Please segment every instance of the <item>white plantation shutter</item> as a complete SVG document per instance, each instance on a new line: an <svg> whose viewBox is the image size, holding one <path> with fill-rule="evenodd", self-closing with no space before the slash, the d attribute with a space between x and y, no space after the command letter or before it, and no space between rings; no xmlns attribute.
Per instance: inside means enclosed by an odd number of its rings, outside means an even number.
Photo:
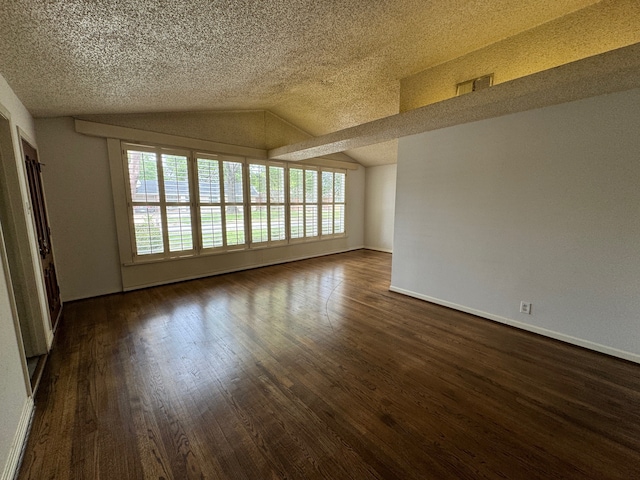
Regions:
<svg viewBox="0 0 640 480"><path fill-rule="evenodd" d="M219 160L211 158L202 158L200 156L196 159L197 165L197 169L199 200L199 214L202 249L218 248L224 246L224 232L222 218L221 185L220 166Z"/></svg>
<svg viewBox="0 0 640 480"><path fill-rule="evenodd" d="M335 172L334 177L334 234L345 234L345 210L346 188L346 172Z"/></svg>
<svg viewBox="0 0 640 480"><path fill-rule="evenodd" d="M135 150L126 150L126 156L130 195L129 210L132 226L134 250L136 255L152 255L163 254L165 250L163 231L163 224L159 191L159 179L158 156L154 150L148 151L140 148Z"/></svg>
<svg viewBox="0 0 640 480"><path fill-rule="evenodd" d="M318 172L315 170L305 169L304 173L305 179L305 237L308 238L318 236Z"/></svg>
<svg viewBox="0 0 640 480"><path fill-rule="evenodd" d="M294 241L303 241L345 235L346 171L306 166L289 166L285 163L253 160L248 162L243 158L180 150L157 146L136 145L123 142L123 160L127 172L126 185L133 261L168 259L214 252L284 244Z"/></svg>
<svg viewBox="0 0 640 480"><path fill-rule="evenodd" d="M223 182L225 206L223 211L225 224L226 235L225 237L227 246L239 246L245 244L245 215L243 185L243 164L240 162L226 160L222 162L223 166Z"/></svg>
<svg viewBox="0 0 640 480"><path fill-rule="evenodd" d="M333 234L333 212L334 214L333 204L334 194L333 196L334 174L333 172L322 171L322 184L321 188L322 194L322 235L329 235Z"/></svg>
<svg viewBox="0 0 640 480"><path fill-rule="evenodd" d="M252 164L249 165L251 216L251 227L252 243L263 243L268 242L269 238L268 204L267 173L267 166L262 164Z"/></svg>
<svg viewBox="0 0 640 480"><path fill-rule="evenodd" d="M220 158L199 153L196 157L197 169L197 180L199 196L199 214L202 250L229 247L238 247L246 244L245 231L243 172L243 162Z"/></svg>
<svg viewBox="0 0 640 480"><path fill-rule="evenodd" d="M319 185L318 178L318 170L315 168L299 168L289 167L289 191L290 213L290 239L304 239L315 238L319 236L318 225L318 189Z"/></svg>
<svg viewBox="0 0 640 480"><path fill-rule="evenodd" d="M129 210L133 234L134 254L141 257L166 256L175 253L193 252L192 213L191 209L188 153L155 147L131 146L127 145L125 151L130 199Z"/></svg>
<svg viewBox="0 0 640 480"><path fill-rule="evenodd" d="M270 165L268 171L269 194L270 238L270 242L286 241L286 230L285 207L286 196L285 183L285 166Z"/></svg>
<svg viewBox="0 0 640 480"><path fill-rule="evenodd" d="M289 171L290 207L290 238L294 239L303 238L304 236L304 170L297 168L290 168Z"/></svg>
<svg viewBox="0 0 640 480"><path fill-rule="evenodd" d="M193 250L193 245L191 201L188 164L188 155L182 155L162 153L162 175L164 190L164 200L165 206L168 243L170 252L181 252Z"/></svg>
<svg viewBox="0 0 640 480"><path fill-rule="evenodd" d="M286 240L286 229L285 206L286 199L285 182L285 169L284 165L273 164L269 162L262 162L254 161L249 166L249 190L251 217L250 223L252 244L269 245Z"/></svg>
<svg viewBox="0 0 640 480"><path fill-rule="evenodd" d="M322 184L321 188L322 194L322 237L341 235L345 234L345 199L346 173L342 171L322 171Z"/></svg>

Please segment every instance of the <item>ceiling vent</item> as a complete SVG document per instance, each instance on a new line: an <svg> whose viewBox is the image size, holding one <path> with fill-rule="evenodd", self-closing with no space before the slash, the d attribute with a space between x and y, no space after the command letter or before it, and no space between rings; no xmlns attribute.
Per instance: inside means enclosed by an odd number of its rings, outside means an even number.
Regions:
<svg viewBox="0 0 640 480"><path fill-rule="evenodd" d="M493 74L489 74L457 84L456 89L456 95L458 96L469 93L475 91L482 90L491 87L493 84Z"/></svg>

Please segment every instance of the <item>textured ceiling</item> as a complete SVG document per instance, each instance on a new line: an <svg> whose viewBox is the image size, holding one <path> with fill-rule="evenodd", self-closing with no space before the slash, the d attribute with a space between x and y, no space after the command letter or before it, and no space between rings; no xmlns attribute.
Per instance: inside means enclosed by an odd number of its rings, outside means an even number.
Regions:
<svg viewBox="0 0 640 480"><path fill-rule="evenodd" d="M268 109L316 136L398 113L400 79L597 2L593 0L464 0L252 0L149 0L143 1L105 0L5 0L0 3L0 72L34 116L176 111ZM348 152L364 164L386 163L394 148L393 141L384 148Z"/></svg>
<svg viewBox="0 0 640 480"><path fill-rule="evenodd" d="M640 88L640 42L632 45L607 52L506 82L466 95L456 96L445 101L432 103L374 121L270 150L267 155L272 159L294 161L321 157L348 149L375 146L402 137L485 119L559 104L610 93Z"/></svg>

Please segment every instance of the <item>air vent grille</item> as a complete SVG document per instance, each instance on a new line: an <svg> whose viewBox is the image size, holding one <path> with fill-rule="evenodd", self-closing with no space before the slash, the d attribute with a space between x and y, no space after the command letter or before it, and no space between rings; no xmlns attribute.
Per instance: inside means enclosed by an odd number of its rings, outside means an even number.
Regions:
<svg viewBox="0 0 640 480"><path fill-rule="evenodd" d="M469 93L475 91L482 90L491 87L493 84L493 74L489 74L457 84L456 89L456 95L458 96Z"/></svg>

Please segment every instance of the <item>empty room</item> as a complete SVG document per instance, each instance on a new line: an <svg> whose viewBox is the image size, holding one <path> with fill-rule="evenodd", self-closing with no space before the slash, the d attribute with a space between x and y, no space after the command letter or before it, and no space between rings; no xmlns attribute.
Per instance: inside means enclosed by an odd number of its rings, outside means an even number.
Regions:
<svg viewBox="0 0 640 480"><path fill-rule="evenodd" d="M640 4L637 0L343 1L131 0L17 0L0 4L0 480L54 479L459 479L640 478Z"/></svg>

